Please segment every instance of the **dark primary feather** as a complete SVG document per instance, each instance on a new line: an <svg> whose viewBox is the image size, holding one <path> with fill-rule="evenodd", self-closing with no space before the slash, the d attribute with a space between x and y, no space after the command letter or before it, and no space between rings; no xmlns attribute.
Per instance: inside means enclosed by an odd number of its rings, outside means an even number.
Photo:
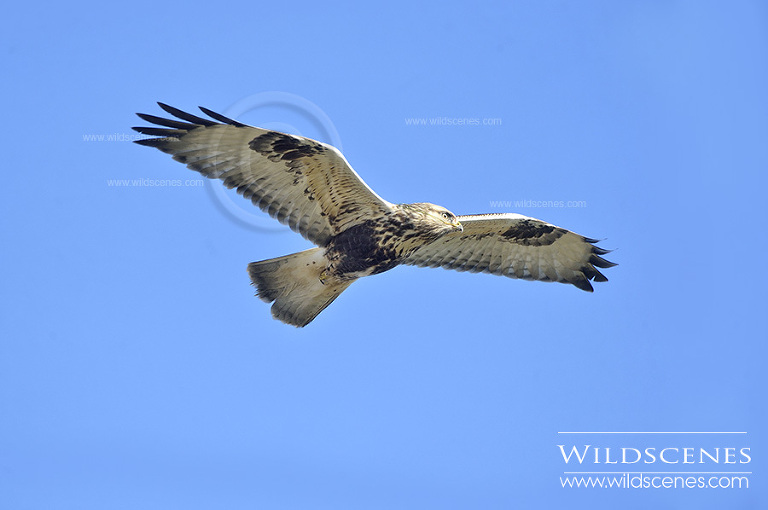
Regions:
<svg viewBox="0 0 768 510"><path fill-rule="evenodd" d="M189 130L179 129L158 128L150 127L133 127L134 130L140 133L152 136L167 137L179 138L187 133ZM155 140L138 140L136 142L142 145L157 146L157 144L147 143Z"/></svg>
<svg viewBox="0 0 768 510"><path fill-rule="evenodd" d="M168 105L161 102L157 102L159 106L168 113L176 117L189 122L193 124L205 126L212 126L216 125L216 123L207 119L201 118L178 109L174 107Z"/></svg>
<svg viewBox="0 0 768 510"><path fill-rule="evenodd" d="M195 124L173 120L142 113L137 113L137 116L148 122L158 125L164 126L172 128L183 129L188 130L197 127Z"/></svg>
<svg viewBox="0 0 768 510"><path fill-rule="evenodd" d="M206 108L199 105L199 109L212 118L221 122L225 124L232 125L238 127L248 127L248 125L239 122L224 116Z"/></svg>

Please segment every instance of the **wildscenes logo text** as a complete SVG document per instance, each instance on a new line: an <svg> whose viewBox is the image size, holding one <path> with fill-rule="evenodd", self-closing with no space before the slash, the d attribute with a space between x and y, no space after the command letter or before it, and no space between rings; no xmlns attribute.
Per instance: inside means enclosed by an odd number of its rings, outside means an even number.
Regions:
<svg viewBox="0 0 768 510"><path fill-rule="evenodd" d="M721 447L711 448L677 447L668 447L660 448L652 447L640 449L632 447L625 447L615 448L586 445L577 446L573 445L568 448L564 445L557 445L565 463L576 461L580 464L584 462L598 464L635 464L641 462L645 464L653 464L658 462L666 464L746 464L751 463L750 448Z"/></svg>

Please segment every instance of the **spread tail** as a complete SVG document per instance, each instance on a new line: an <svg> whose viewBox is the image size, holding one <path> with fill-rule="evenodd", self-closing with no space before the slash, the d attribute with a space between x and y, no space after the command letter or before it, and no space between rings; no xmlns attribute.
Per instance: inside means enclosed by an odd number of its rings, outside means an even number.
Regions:
<svg viewBox="0 0 768 510"><path fill-rule="evenodd" d="M283 322L299 327L305 326L338 297L354 280L338 281L330 278L321 283L320 277L327 264L323 248L314 248L309 250L285 256L249 264L248 271L253 284L257 289L257 296L266 302L274 302L271 309L273 317Z"/></svg>

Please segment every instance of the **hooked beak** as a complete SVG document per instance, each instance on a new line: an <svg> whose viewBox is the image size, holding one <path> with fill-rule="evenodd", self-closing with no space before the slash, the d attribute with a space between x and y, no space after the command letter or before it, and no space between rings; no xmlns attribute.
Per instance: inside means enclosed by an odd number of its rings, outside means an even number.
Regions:
<svg viewBox="0 0 768 510"><path fill-rule="evenodd" d="M454 223L454 226L458 231L463 232L463 226L457 219Z"/></svg>

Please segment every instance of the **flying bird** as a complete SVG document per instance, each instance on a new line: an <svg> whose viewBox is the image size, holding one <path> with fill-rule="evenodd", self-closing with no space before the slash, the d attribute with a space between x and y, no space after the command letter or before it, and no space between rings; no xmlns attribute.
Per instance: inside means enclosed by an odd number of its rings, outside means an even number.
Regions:
<svg viewBox="0 0 768 510"><path fill-rule="evenodd" d="M599 242L537 219L511 213L457 216L443 207L429 203L395 204L382 199L362 180L336 148L311 139L246 125L200 106L208 120L158 102L173 119L138 113L139 118L161 127L133 127L140 133L156 137L136 140L138 144L156 148L208 178L216 178L317 246L305 251L249 264L248 271L258 297L271 305L273 317L300 328L307 325L357 279L389 270L400 264L490 273L520 279L569 283L585 291L594 291L590 281L603 282L608 280L598 269L616 265L600 257L609 251L594 245Z"/></svg>

